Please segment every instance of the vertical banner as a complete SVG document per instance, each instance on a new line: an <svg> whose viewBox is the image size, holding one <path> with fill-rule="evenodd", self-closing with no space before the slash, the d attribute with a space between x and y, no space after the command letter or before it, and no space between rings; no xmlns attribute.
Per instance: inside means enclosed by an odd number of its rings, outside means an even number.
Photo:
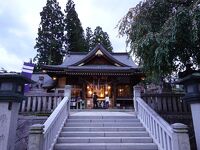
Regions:
<svg viewBox="0 0 200 150"><path fill-rule="evenodd" d="M34 67L34 64L30 62L24 62L22 69L21 75L26 77L30 79L31 79ZM28 92L29 90L29 86L30 85L26 84L24 86L24 92Z"/></svg>

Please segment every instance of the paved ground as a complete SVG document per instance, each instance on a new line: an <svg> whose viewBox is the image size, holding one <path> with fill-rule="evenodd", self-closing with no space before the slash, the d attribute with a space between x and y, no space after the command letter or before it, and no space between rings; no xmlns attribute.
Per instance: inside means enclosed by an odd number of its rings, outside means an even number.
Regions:
<svg viewBox="0 0 200 150"><path fill-rule="evenodd" d="M111 111L113 112L107 111L85 111L81 112L71 112L71 116L133 116L134 114L134 112L133 111L127 112L117 112L117 111L115 112Z"/></svg>
<svg viewBox="0 0 200 150"><path fill-rule="evenodd" d="M70 109L71 112L85 112L83 111L90 112L134 112L134 109Z"/></svg>

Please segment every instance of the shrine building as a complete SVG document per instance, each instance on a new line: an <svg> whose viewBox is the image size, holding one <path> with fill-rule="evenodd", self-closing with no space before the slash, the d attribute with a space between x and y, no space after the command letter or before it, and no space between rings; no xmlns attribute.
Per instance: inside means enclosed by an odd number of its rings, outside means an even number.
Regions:
<svg viewBox="0 0 200 150"><path fill-rule="evenodd" d="M122 108L133 107L133 86L137 84L144 76L144 75L129 55L128 53L120 53L110 52L105 49L101 44L98 44L93 50L87 53L85 52L71 52L66 55L64 62L60 65L47 65L43 66L43 71L47 73L55 82L54 89L59 93L64 93L63 89L65 85L72 85L72 97L79 98L85 102L85 108L93 108L93 103L92 98L95 91L98 97L98 102L104 101L106 95L108 95L110 99L110 108L114 108L118 107Z"/></svg>

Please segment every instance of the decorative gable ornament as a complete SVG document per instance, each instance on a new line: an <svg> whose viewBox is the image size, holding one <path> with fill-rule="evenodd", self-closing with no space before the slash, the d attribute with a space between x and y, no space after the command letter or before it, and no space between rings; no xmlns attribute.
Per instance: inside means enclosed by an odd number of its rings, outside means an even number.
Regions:
<svg viewBox="0 0 200 150"><path fill-rule="evenodd" d="M99 56L103 56L104 54L100 51L102 50L98 50L95 55Z"/></svg>

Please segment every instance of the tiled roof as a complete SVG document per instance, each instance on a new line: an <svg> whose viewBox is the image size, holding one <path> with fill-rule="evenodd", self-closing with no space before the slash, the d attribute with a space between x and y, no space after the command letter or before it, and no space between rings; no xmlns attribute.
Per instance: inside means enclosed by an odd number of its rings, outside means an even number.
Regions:
<svg viewBox="0 0 200 150"><path fill-rule="evenodd" d="M93 50L88 53L84 52L72 52L65 56L64 62L60 65L48 65L44 66L44 69L60 70L76 69L80 70L84 69L95 70L124 70L137 69L138 67L134 62L132 59L133 58L129 56L128 53L120 53L108 52L102 45L98 44ZM111 60L115 63L120 65L119 66L111 65L93 65L87 66L89 65L84 65L78 66L82 63L90 59L95 56L95 55L98 50L100 50L104 55L104 56Z"/></svg>
<svg viewBox="0 0 200 150"><path fill-rule="evenodd" d="M124 63L129 66L133 67L134 68L138 68L138 67L134 62L132 58L133 57L131 57L126 53L122 53L124 54L117 53L119 54L114 54L113 57L118 60Z"/></svg>
<svg viewBox="0 0 200 150"><path fill-rule="evenodd" d="M63 64L59 65L60 67L64 67L64 68L72 65L76 63L84 58L86 54L84 53L80 54L82 53L73 53L71 54L66 56L64 61ZM132 57L129 56L128 53L111 53L112 56L117 60L121 62L122 62L128 66L135 68L139 68L138 67L134 62L132 58Z"/></svg>
<svg viewBox="0 0 200 150"><path fill-rule="evenodd" d="M80 54L80 53L75 54L77 53L71 53L73 54L69 54L66 56L64 61L63 64L62 64L59 66L66 67L71 65L75 63L76 63L85 57L86 54L84 53Z"/></svg>
<svg viewBox="0 0 200 150"><path fill-rule="evenodd" d="M76 54L74 53L75 54L71 54L67 56L66 56L64 61L63 64L57 66L64 67L71 66L71 65L76 63L85 57L85 55ZM114 54L113 57L119 61L122 62L128 66L130 66L134 68L135 68L139 67L135 64L130 56L127 55L129 54L122 53L120 54L119 52L118 54Z"/></svg>

